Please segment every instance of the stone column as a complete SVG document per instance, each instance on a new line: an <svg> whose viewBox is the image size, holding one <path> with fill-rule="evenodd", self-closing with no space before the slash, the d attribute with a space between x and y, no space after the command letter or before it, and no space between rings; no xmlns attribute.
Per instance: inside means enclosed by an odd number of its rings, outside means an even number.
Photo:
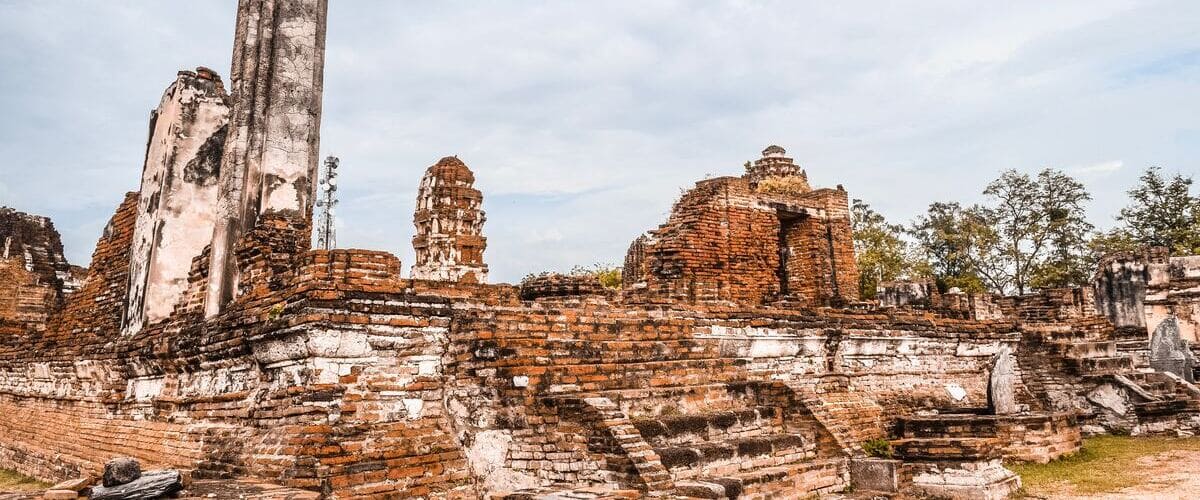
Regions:
<svg viewBox="0 0 1200 500"><path fill-rule="evenodd" d="M260 215L271 213L310 221L318 158L327 8L327 0L239 0L235 39L230 77L233 103L229 133L222 161L217 225L214 229L205 310L208 317L218 314L236 293L237 269L232 250L239 237L254 226Z"/></svg>
<svg viewBox="0 0 1200 500"><path fill-rule="evenodd" d="M126 334L136 333L146 324L166 318L184 294L192 261L212 239L219 172L228 116L227 97L219 77L206 68L198 68L196 72L182 71L164 93L159 106L151 115L150 130L139 196L139 205L130 252L129 289L122 330Z"/></svg>

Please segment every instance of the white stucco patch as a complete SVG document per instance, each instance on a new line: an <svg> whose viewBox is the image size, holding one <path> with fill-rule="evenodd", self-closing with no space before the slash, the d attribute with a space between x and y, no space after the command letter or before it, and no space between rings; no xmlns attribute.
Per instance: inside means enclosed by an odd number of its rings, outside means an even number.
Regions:
<svg viewBox="0 0 1200 500"><path fill-rule="evenodd" d="M956 401L962 401L966 398L967 394L966 390L958 384L951 383L945 385L945 389L952 399Z"/></svg>
<svg viewBox="0 0 1200 500"><path fill-rule="evenodd" d="M144 402L149 401L160 395L163 389L164 381L163 377L149 377L145 378L138 378L129 380L126 391L126 397L139 402Z"/></svg>
<svg viewBox="0 0 1200 500"><path fill-rule="evenodd" d="M403 403L408 419L413 420L421 418L424 405L424 401L422 399L409 398L403 399Z"/></svg>
<svg viewBox="0 0 1200 500"><path fill-rule="evenodd" d="M510 491L534 487L539 485L538 479L506 467L506 460L512 442L512 438L507 431L497 430L491 430L474 433L472 443L467 452L468 461L476 476L482 477L485 491Z"/></svg>

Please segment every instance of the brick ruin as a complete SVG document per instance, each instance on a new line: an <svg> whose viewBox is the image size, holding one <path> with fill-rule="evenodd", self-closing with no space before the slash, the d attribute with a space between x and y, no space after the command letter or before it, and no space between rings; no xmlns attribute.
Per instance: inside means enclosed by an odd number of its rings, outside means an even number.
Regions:
<svg viewBox="0 0 1200 500"><path fill-rule="evenodd" d="M1200 431L1200 389L1175 373L1151 369L1149 331L1130 332L1108 305L1147 289L1143 304L1186 303L1194 267L1167 263L1167 293L1153 273L1108 266L1093 290L1050 290L1020 298L940 294L919 285L884 294L885 302L861 301L845 190L810 187L806 173L774 145L741 176L704 180L682 196L665 223L630 245L621 290L606 289L587 277L544 275L518 285L485 283L482 197L466 164L451 156L438 161L421 181L415 217L417 262L407 279L397 256L373 250L310 250L311 178L317 150L326 5L318 0L240 0L230 95L210 70L180 73L154 115L140 192L127 193L101 237L77 291L68 288L70 269L49 220L1 210L0 311L0 466L49 481L93 471L113 456L130 455L151 466L185 468L196 478L258 480L338 498L592 498L799 498L847 489L909 492L963 498L1003 498L1019 484L1000 459L1046 461L1078 450L1082 435L1098 433L1169 434ZM1148 276L1146 283L1105 287L1117 276ZM893 458L874 456L882 439L891 443Z"/></svg>
<svg viewBox="0 0 1200 500"><path fill-rule="evenodd" d="M482 209L482 193L474 187L474 174L461 160L453 156L443 158L427 169L419 185L414 220L416 231L413 241L416 259L410 276L417 279L482 283L487 282L487 265L482 261L487 239L482 236L482 228L486 218Z"/></svg>
<svg viewBox="0 0 1200 500"><path fill-rule="evenodd" d="M633 241L625 261L623 284L643 295L690 302L715 302L754 304L784 303L802 307L841 305L858 300L858 274L854 254L847 192L841 188L811 189L806 175L778 145L765 148L762 158L747 166L746 174L740 177L722 177L701 181L677 201L667 222Z"/></svg>

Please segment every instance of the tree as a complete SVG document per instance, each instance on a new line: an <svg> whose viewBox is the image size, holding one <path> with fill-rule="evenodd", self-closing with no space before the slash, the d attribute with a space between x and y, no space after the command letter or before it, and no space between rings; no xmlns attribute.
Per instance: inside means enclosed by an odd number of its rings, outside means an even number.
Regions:
<svg viewBox="0 0 1200 500"><path fill-rule="evenodd" d="M1089 276L1087 239L1093 228L1086 220L1084 204L1091 197L1078 181L1056 170L1045 169L1034 178L1014 170L1005 171L983 191L990 203L964 208L956 203L933 203L925 216L917 218L910 230L929 262L931 270L941 289L957 287L966 291L981 291L986 288L999 293L1024 293L1031 288L1072 286L1084 284Z"/></svg>
<svg viewBox="0 0 1200 500"><path fill-rule="evenodd" d="M1134 253L1144 248L1129 232L1121 228L1115 228L1105 232L1098 232L1093 235L1088 242L1088 269L1096 269L1100 262L1107 256L1118 253Z"/></svg>
<svg viewBox="0 0 1200 500"><path fill-rule="evenodd" d="M904 230L902 226L889 224L883 216L872 209L862 200L854 199L851 210L855 252L860 273L860 296L866 299L874 298L879 284L901 278L908 271L907 250L908 245L903 238Z"/></svg>
<svg viewBox="0 0 1200 500"><path fill-rule="evenodd" d="M1128 192L1132 203L1121 210L1117 218L1135 241L1144 246L1166 246L1175 254L1200 254L1200 200L1190 194L1191 179L1178 174L1168 178L1161 175L1159 167L1149 167L1140 178L1140 183Z"/></svg>
<svg viewBox="0 0 1200 500"><path fill-rule="evenodd" d="M986 235L977 234L983 229L978 223L976 214L969 215L957 202L944 203L936 202L929 206L926 214L917 218L911 225L908 232L915 239L917 256L913 274L933 278L939 289L944 292L951 288L958 288L971 293L983 292L986 288L973 263L984 260L977 257L972 259L971 252L979 249L977 243L986 241Z"/></svg>

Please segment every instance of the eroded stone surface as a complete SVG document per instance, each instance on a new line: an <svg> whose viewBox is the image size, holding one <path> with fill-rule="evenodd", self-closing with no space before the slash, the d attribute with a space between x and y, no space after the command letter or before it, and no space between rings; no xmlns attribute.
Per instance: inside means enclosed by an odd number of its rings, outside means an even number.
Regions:
<svg viewBox="0 0 1200 500"><path fill-rule="evenodd" d="M1161 371L1173 373L1190 382L1194 382L1194 375L1195 359L1188 346L1187 342L1181 338L1179 322L1174 316L1169 316L1158 324L1151 336L1150 347L1150 362L1152 368Z"/></svg>
<svg viewBox="0 0 1200 500"><path fill-rule="evenodd" d="M988 396L989 408L997 415L1006 415L1013 414L1019 411L1015 393L1016 387L1016 361L1009 347L1004 345L994 358L989 375L989 389Z"/></svg>
<svg viewBox="0 0 1200 500"><path fill-rule="evenodd" d="M319 136L323 85L327 0L239 0L232 66L230 78L232 107L229 114L229 128L221 162L216 224L213 235L205 308L207 317L215 316L236 295L237 269L233 261L234 247L240 236L254 227L261 214L278 214L306 221L311 220L312 200L319 157Z"/></svg>
<svg viewBox="0 0 1200 500"><path fill-rule="evenodd" d="M126 334L136 334L148 322L160 321L168 317L183 298L192 261L212 239L218 190L217 185L229 114L228 99L219 76L204 67L195 72L182 71L164 93L157 109L151 113L150 132L143 170L138 209L131 253L129 294L123 329Z"/></svg>

